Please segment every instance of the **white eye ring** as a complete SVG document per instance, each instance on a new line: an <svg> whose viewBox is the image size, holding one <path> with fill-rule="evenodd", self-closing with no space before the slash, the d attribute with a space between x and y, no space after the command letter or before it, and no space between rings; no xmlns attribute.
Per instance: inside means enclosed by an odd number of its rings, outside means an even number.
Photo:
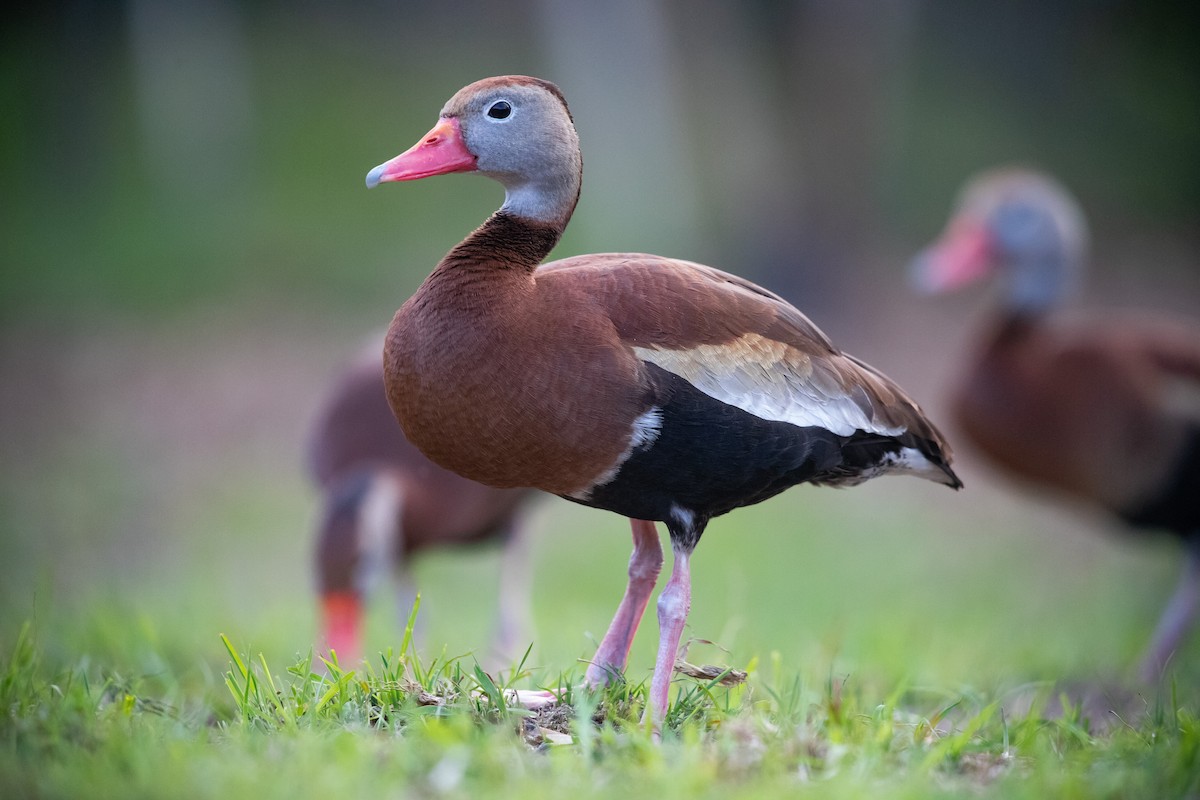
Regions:
<svg viewBox="0 0 1200 800"><path fill-rule="evenodd" d="M489 120L495 122L505 122L511 119L513 108L512 104L506 100L501 99L492 103L488 108L485 113Z"/></svg>

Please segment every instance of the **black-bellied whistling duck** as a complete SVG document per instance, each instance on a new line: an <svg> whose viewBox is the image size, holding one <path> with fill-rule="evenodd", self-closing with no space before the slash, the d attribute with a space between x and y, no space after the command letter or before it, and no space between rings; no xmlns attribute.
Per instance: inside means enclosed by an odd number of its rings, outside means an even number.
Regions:
<svg viewBox="0 0 1200 800"><path fill-rule="evenodd" d="M322 642L345 664L361 658L363 603L376 579L393 568L407 585L409 560L421 550L497 540L504 541L494 653L499 659L514 656L528 634L528 585L519 516L531 492L518 489L497 489L467 480L430 462L405 438L388 405L383 378L382 339L375 339L361 356L338 378L325 400L311 432L308 453L311 476L322 492L323 502L314 556L321 611ZM411 603L412 597L402 591L402 602Z"/></svg>
<svg viewBox="0 0 1200 800"><path fill-rule="evenodd" d="M1200 594L1200 410L1176 405L1177 389L1190 382L1193 395L1200 387L1200 327L1178 320L1105 313L1086 318L1064 314L1060 308L1071 299L1084 266L1087 234L1080 207L1057 182L1026 169L1001 169L970 181L942 238L914 261L914 278L927 291L947 291L995 273L1004 281L1002 306L985 327L980 345L951 401L956 424L980 452L1005 471L1024 482L1070 495L1106 510L1134 526L1169 530L1186 541L1187 558L1179 587L1164 613L1141 666L1143 678L1157 677L1193 622Z"/></svg>
<svg viewBox="0 0 1200 800"><path fill-rule="evenodd" d="M958 488L945 441L911 399L881 373L838 350L799 310L747 280L693 263L645 254L589 254L540 265L558 241L578 201L582 173L578 139L564 97L552 83L518 76L485 79L465 87L447 102L435 127L412 148L368 173L367 186L454 172L477 172L501 182L507 192L502 207L448 254L397 313L386 338L385 365L389 402L409 438L432 460L462 475L493 486L532 486L631 518L634 544L626 593L585 677L594 688L624 668L633 637L664 560L654 522L666 523L674 552L673 572L658 601L660 643L647 704L647 718L657 732L665 715L673 666L690 603L689 558L711 517L766 499L799 482L849 486L884 473L910 473Z"/></svg>

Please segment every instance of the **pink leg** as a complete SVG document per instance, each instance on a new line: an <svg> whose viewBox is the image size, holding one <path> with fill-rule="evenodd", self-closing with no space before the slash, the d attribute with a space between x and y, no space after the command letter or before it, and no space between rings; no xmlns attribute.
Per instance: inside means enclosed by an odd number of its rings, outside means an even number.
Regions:
<svg viewBox="0 0 1200 800"><path fill-rule="evenodd" d="M658 577L663 561L662 549L654 523L646 520L631 519L634 547L629 563L627 588L616 613L586 673L587 684L593 689L607 683L613 675L621 672L626 664L633 639Z"/></svg>
<svg viewBox="0 0 1200 800"><path fill-rule="evenodd" d="M1181 644L1192 627L1200 601L1200 547L1192 546L1188 551L1183 570L1175 591L1161 617L1150 645L1143 659L1140 669L1140 678L1150 684L1160 679L1168 661Z"/></svg>
<svg viewBox="0 0 1200 800"><path fill-rule="evenodd" d="M675 547L672 574L658 600L658 615L660 627L660 644L645 713L657 737L668 708L669 690L681 638L690 607L690 573L689 562L692 551Z"/></svg>

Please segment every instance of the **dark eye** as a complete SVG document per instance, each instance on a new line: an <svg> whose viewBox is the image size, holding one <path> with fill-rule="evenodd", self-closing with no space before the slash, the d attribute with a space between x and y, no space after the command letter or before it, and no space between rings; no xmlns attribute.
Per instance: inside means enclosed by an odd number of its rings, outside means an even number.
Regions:
<svg viewBox="0 0 1200 800"><path fill-rule="evenodd" d="M494 119L502 120L508 118L511 114L512 108L509 102L501 100L492 104L487 111L487 115Z"/></svg>

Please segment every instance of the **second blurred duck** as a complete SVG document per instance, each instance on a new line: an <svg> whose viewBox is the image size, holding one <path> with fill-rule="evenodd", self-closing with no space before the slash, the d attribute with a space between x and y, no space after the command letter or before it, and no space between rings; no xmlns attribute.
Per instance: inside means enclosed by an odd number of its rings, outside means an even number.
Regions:
<svg viewBox="0 0 1200 800"><path fill-rule="evenodd" d="M411 557L423 550L498 541L505 546L500 571L496 629L491 660L509 660L529 643L531 634L527 561L522 532L522 514L533 494L533 490L489 488L434 465L406 440L389 407L384 390L381 337L377 337L336 380L322 406L311 433L308 451L309 473L323 495L315 552L315 569L321 608L322 647L334 650L342 664L353 663L363 656L362 627L364 604L370 590L391 570L400 578L400 613L407 616L413 597L408 569Z"/></svg>
<svg viewBox="0 0 1200 800"><path fill-rule="evenodd" d="M1001 169L970 181L942 238L914 261L914 278L925 291L943 292L995 274L1003 281L1001 306L988 322L951 401L954 421L973 446L1003 470L1031 485L1060 491L1112 513L1131 527L1171 531L1183 540L1187 553L1182 577L1141 664L1142 678L1156 678L1192 626L1200 599L1200 402L1200 326L1170 317L1113 313L1073 316L1062 308L1073 298L1084 265L1087 233L1080 207L1056 181L1024 169Z"/></svg>

